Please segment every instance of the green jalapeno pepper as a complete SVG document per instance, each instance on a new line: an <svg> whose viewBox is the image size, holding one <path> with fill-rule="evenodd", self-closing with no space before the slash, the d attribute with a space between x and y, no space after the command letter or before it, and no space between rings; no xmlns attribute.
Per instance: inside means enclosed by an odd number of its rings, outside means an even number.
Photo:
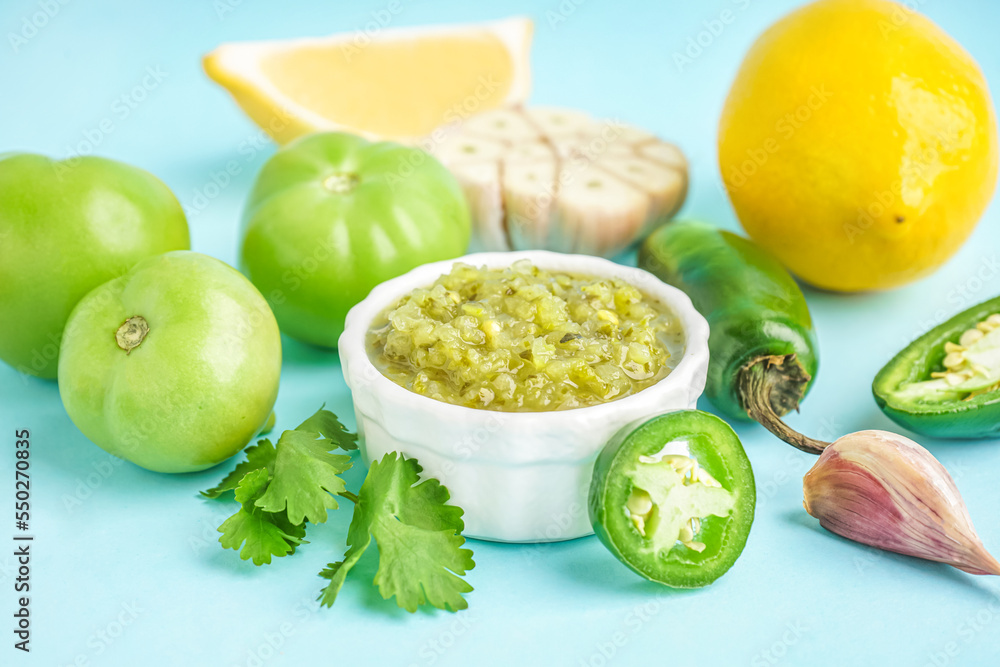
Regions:
<svg viewBox="0 0 1000 667"><path fill-rule="evenodd" d="M719 410L731 418L753 418L787 442L803 450L818 454L822 446L783 425L779 417L796 408L809 390L818 367L817 343L806 301L796 282L776 259L745 238L699 221L674 221L651 233L639 250L639 266L686 293L710 325L710 361L705 394Z"/></svg>
<svg viewBox="0 0 1000 667"><path fill-rule="evenodd" d="M754 518L755 486L751 465L736 434L724 421L713 415L695 410L684 410L655 417L633 430L620 432L598 455L590 487L589 512L596 535L619 560L645 578L674 587L690 588L708 585L729 570L743 551Z"/></svg>
<svg viewBox="0 0 1000 667"><path fill-rule="evenodd" d="M883 367L875 377L872 387L876 402L886 415L905 428L926 436L946 438L972 438L995 437L1000 430L1000 297L995 297L960 313L914 340Z"/></svg>

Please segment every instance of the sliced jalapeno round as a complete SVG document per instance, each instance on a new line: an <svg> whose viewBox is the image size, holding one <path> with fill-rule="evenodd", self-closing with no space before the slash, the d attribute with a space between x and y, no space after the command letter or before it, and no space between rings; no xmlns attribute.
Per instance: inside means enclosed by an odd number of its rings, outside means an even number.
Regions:
<svg viewBox="0 0 1000 667"><path fill-rule="evenodd" d="M619 560L643 577L672 587L687 588L706 586L730 569L743 550L753 521L756 495L751 464L734 430L720 418L695 409L659 415L630 432L619 433L601 452L596 462L589 493L590 520L598 537Z"/></svg>

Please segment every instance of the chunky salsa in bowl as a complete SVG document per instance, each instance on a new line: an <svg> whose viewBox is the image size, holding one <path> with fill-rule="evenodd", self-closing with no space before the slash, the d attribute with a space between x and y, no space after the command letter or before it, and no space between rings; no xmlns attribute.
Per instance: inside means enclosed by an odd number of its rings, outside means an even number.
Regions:
<svg viewBox="0 0 1000 667"><path fill-rule="evenodd" d="M542 269L524 258L506 267L490 268L458 263L430 285L416 288L384 312L371 324L366 341L369 357L383 375L411 391L441 401L466 407L518 412L561 410L595 405L633 395L667 376L683 355L684 337L679 318L667 307L620 278L592 276Z"/></svg>
<svg viewBox="0 0 1000 667"><path fill-rule="evenodd" d="M704 388L708 362L708 325L683 293L642 270L594 257L538 251L472 254L455 260L428 264L378 286L350 312L338 347L344 376L353 398L362 456L369 462L393 450L417 458L428 475L438 478L465 513L466 536L513 542L554 541L592 533L587 513L587 492L595 458L604 444L620 430L666 412L693 407Z"/></svg>

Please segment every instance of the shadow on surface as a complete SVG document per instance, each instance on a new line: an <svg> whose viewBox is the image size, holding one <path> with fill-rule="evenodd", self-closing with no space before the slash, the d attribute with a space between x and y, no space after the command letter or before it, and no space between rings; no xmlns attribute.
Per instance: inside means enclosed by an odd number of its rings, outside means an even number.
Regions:
<svg viewBox="0 0 1000 667"><path fill-rule="evenodd" d="M325 348L311 345L298 341L282 334L281 338L283 361L283 365L294 366L305 366L312 367L319 365L328 366L339 363L339 357L336 349Z"/></svg>
<svg viewBox="0 0 1000 667"><path fill-rule="evenodd" d="M895 567L918 571L924 576L936 576L953 581L971 591L991 600L1000 600L1000 594L992 584L993 580L989 577L969 574L948 565L883 550L853 541L824 529L817 520L803 512L788 512L784 517L786 521L804 526L825 537L847 547L851 552L845 555L852 559L859 573L873 567Z"/></svg>
<svg viewBox="0 0 1000 667"><path fill-rule="evenodd" d="M596 537L590 536L563 542L528 544L491 543L491 547L498 549L510 559L522 559L524 566L548 571L554 576L609 594L624 595L657 593L661 595L683 595L686 591L682 589L674 589L646 580L631 570L606 549Z"/></svg>

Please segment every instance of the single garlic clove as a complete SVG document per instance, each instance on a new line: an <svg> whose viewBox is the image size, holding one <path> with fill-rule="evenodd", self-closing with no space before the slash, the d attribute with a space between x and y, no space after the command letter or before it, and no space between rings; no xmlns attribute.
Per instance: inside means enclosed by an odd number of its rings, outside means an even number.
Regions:
<svg viewBox="0 0 1000 667"><path fill-rule="evenodd" d="M506 230L509 244L512 249L543 247L548 247L553 205L556 189L557 166L554 160L504 164L501 176L503 207L506 216L502 223ZM560 247L559 251L569 251Z"/></svg>
<svg viewBox="0 0 1000 667"><path fill-rule="evenodd" d="M650 197L652 210L649 214L648 226L652 226L663 218L672 216L676 211L676 206L682 198L679 194L686 186L684 173L673 167L661 164L633 155L608 155L599 159L599 166L619 179L644 192Z"/></svg>
<svg viewBox="0 0 1000 667"><path fill-rule="evenodd" d="M553 232L547 245L534 247L546 247L565 252L590 252L601 255L613 255L612 249L620 248L623 238L638 238L649 217L651 201L646 193L612 176L595 162L584 166L571 165L560 172L560 188L552 222Z"/></svg>
<svg viewBox="0 0 1000 667"><path fill-rule="evenodd" d="M905 437L884 431L866 430L843 436L828 446L804 478L805 508L824 528L849 539L885 550L948 564L972 574L1000 574L1000 563L987 552L976 532L960 494L947 470L923 447Z"/></svg>

